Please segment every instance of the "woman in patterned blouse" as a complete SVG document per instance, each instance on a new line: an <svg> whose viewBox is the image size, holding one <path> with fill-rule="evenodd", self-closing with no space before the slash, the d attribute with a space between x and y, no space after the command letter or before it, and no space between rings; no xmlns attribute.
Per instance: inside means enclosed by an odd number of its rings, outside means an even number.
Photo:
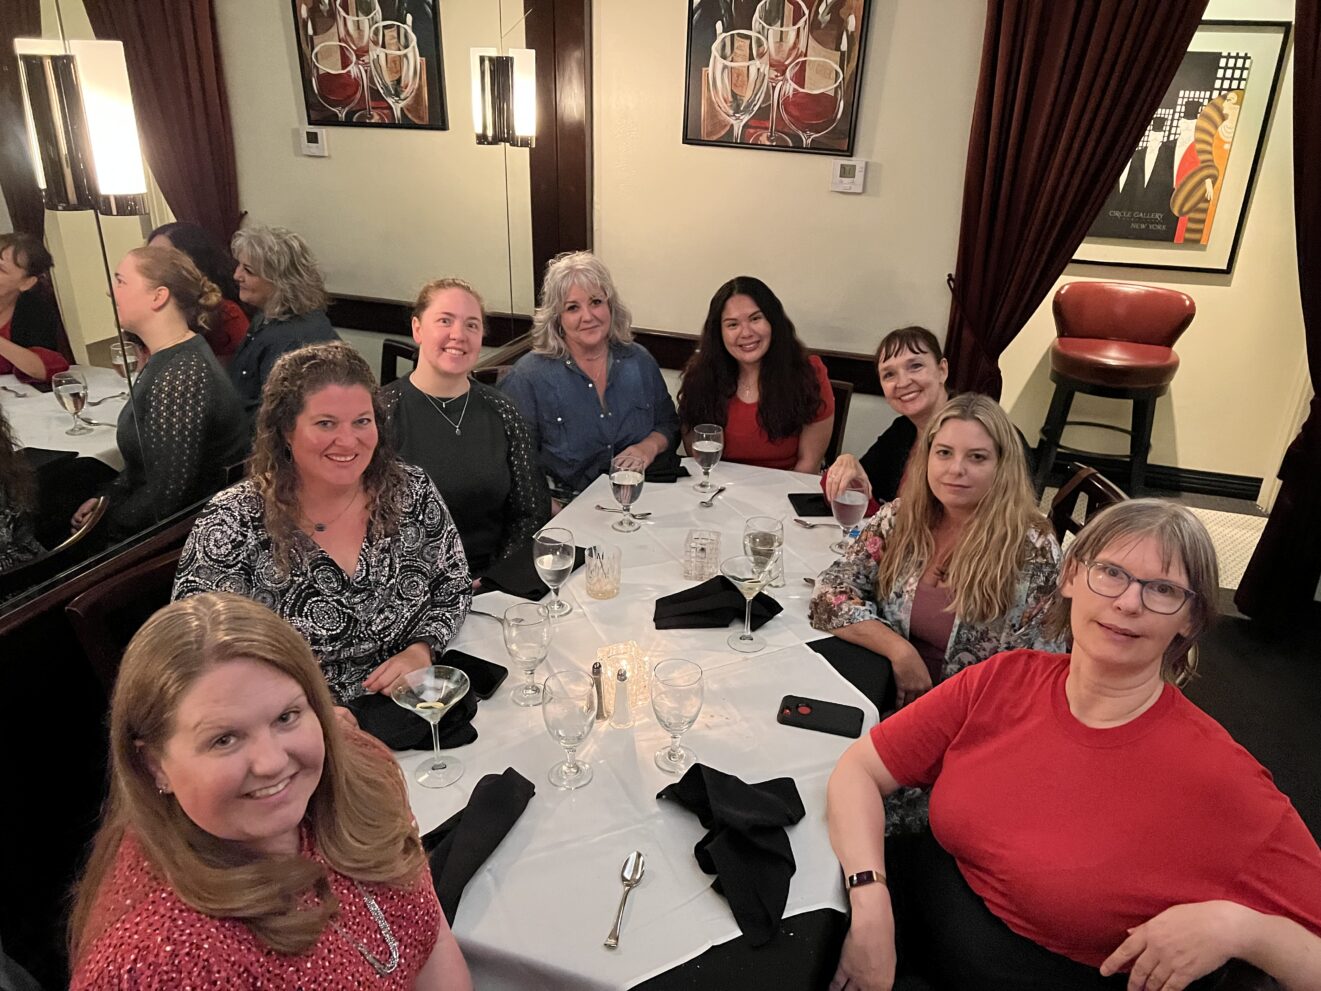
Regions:
<svg viewBox="0 0 1321 991"><path fill-rule="evenodd" d="M381 747L361 733L336 727L331 699L305 641L269 611L235 595L209 594L174 604L155 614L131 641L119 671L110 712L110 796L88 865L78 887L69 932L75 991L264 988L283 991L305 988L472 989L466 965L441 911L398 767Z"/></svg>
<svg viewBox="0 0 1321 991"><path fill-rule="evenodd" d="M313 345L281 357L268 380L258 418L249 479L216 495L199 517L182 553L174 589L174 599L214 590L235 592L259 601L290 622L306 638L318 658L334 699L341 705L368 692L385 692L403 674L428 665L458 630L471 603L471 580L460 537L441 497L423 470L398 462L386 436L377 436L382 407L373 376L363 357L346 344Z"/></svg>

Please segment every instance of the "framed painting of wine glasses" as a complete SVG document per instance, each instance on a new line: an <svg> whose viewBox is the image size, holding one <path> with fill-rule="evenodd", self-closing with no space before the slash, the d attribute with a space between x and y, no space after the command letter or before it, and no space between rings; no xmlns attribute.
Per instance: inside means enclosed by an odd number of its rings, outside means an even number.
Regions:
<svg viewBox="0 0 1321 991"><path fill-rule="evenodd" d="M309 125L448 129L444 84L438 0L291 0L305 108Z"/></svg>
<svg viewBox="0 0 1321 991"><path fill-rule="evenodd" d="M871 0L689 0L683 143L848 156L852 154L857 121L868 13Z"/></svg>

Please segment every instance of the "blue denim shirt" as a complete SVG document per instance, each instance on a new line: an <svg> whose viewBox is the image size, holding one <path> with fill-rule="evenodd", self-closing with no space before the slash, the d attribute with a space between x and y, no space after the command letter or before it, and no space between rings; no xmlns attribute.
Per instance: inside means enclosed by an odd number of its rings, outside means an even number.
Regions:
<svg viewBox="0 0 1321 991"><path fill-rule="evenodd" d="M607 469L612 455L656 432L663 434L673 448L678 428L678 415L655 359L640 344L611 344L604 407L599 400L592 379L567 355L558 358L532 352L520 358L498 386L514 401L531 428L541 464L557 497L576 495Z"/></svg>

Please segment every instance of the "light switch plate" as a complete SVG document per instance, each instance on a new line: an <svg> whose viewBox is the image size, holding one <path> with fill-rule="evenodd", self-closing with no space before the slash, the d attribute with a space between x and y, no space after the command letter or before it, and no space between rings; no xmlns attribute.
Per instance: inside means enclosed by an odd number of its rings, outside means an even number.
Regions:
<svg viewBox="0 0 1321 991"><path fill-rule="evenodd" d="M865 176L867 164L866 160L852 159L832 159L831 191L850 193L860 193L864 191Z"/></svg>

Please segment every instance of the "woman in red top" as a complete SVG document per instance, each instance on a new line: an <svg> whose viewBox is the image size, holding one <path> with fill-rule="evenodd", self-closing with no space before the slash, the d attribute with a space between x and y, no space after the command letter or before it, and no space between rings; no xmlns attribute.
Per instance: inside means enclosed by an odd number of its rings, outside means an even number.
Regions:
<svg viewBox="0 0 1321 991"><path fill-rule="evenodd" d="M1321 988L1321 851L1296 812L1257 762L1175 687L1192 671L1188 650L1212 617L1218 582L1214 547L1203 525L1182 506L1151 499L1122 502L1098 515L1067 549L1051 627L1073 632L1071 655L1014 650L963 670L884 722L846 751L829 782L827 802L831 840L848 881L853 918L831 989L889 989L896 978L896 931L899 937L899 988L913 977L941 987L1057 991L1128 986L1129 991L1180 991L1236 959L1265 972L1289 989ZM882 796L914 784L931 784L930 837L889 859L888 889Z"/></svg>
<svg viewBox="0 0 1321 991"><path fill-rule="evenodd" d="M820 359L807 353L778 298L765 283L751 276L739 276L724 284L712 298L697 351L685 367L679 395L679 412L686 447L696 426L705 422L724 426L724 460L764 467L818 473L833 427L834 403L828 375Z"/></svg>
<svg viewBox="0 0 1321 991"><path fill-rule="evenodd" d="M53 262L50 254L39 239L27 234L14 233L0 235L0 375L13 373L27 381L48 381L54 374L69 368L69 362L57 351L58 321L52 307L35 292L39 280L51 269Z"/></svg>
<svg viewBox="0 0 1321 991"><path fill-rule="evenodd" d="M373 740L337 724L324 680L305 641L291 626L254 601L220 592L179 601L156 613L131 641L119 671L110 713L111 792L88 866L79 885L70 924L72 989L344 989L355 988L471 990L467 967L442 915L397 765Z"/></svg>
<svg viewBox="0 0 1321 991"><path fill-rule="evenodd" d="M250 325L249 316L240 304L238 288L234 278L235 262L228 250L205 229L193 223L171 222L156 228L147 240L150 246L174 247L189 256L201 272L220 289L222 297L213 325L204 329L204 337L223 366L227 366L230 359L246 335Z"/></svg>

